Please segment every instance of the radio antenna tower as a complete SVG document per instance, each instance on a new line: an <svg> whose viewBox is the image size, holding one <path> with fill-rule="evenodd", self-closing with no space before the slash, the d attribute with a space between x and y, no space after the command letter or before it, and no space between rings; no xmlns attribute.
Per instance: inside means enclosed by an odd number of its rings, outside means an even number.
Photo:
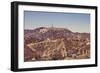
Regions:
<svg viewBox="0 0 100 73"><path fill-rule="evenodd" d="M54 27L52 23L52 29Z"/></svg>
<svg viewBox="0 0 100 73"><path fill-rule="evenodd" d="M53 30L54 26L52 23L51 30L53 31L54 29ZM52 31L52 35L51 39L53 39L53 34L54 34Z"/></svg>

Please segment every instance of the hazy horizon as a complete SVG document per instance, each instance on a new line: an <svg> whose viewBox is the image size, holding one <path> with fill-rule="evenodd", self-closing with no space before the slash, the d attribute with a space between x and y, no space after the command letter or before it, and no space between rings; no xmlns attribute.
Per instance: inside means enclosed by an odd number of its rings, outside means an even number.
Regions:
<svg viewBox="0 0 100 73"><path fill-rule="evenodd" d="M41 27L52 27L52 23L53 25L53 27L60 28L66 28L72 31L73 32L83 32L90 33L90 14L78 13L67 13L53 12L47 12L33 11L24 11L24 29L30 30Z"/></svg>

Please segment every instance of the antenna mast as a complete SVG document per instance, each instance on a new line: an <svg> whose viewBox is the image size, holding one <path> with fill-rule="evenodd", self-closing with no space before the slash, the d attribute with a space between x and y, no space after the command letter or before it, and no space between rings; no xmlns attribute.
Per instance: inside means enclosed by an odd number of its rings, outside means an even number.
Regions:
<svg viewBox="0 0 100 73"><path fill-rule="evenodd" d="M52 23L52 27L53 29L53 25Z"/></svg>

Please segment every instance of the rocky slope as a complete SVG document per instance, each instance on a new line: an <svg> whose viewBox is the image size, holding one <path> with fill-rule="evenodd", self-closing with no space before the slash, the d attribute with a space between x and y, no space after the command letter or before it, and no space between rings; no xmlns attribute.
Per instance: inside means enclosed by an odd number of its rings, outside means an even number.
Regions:
<svg viewBox="0 0 100 73"><path fill-rule="evenodd" d="M83 33L73 32L68 29L62 28L57 28L51 27L53 28L39 27L41 28L37 28L33 30L24 30L24 41L25 39L24 44L24 61L35 61L50 60L60 60L67 59L65 60L74 59L85 59L90 58L90 34L88 33Z"/></svg>

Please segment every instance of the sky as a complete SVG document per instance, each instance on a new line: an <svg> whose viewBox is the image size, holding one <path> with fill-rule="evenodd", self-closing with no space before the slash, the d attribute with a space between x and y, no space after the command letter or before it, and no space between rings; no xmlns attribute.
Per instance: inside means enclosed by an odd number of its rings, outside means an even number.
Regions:
<svg viewBox="0 0 100 73"><path fill-rule="evenodd" d="M60 28L66 28L74 32L88 32L89 34L90 30L90 14L82 13L68 13L54 12L47 12L33 11L24 11L24 29L31 29L29 30L34 29L40 27L51 27L53 23L54 28L55 27Z"/></svg>

